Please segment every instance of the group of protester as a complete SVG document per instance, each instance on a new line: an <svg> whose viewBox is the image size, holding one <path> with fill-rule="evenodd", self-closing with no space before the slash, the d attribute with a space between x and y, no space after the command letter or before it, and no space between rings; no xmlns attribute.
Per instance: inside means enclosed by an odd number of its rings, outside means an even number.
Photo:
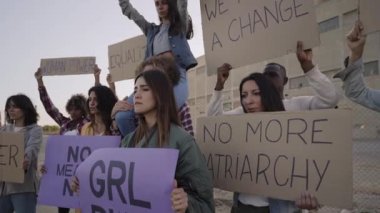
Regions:
<svg viewBox="0 0 380 213"><path fill-rule="evenodd" d="M171 148L179 150L179 159L176 167L174 185L171 195L172 208L176 212L215 212L212 179L201 153L195 142L189 107L186 102L188 95L186 71L198 64L191 52L187 41L193 35L191 19L187 12L187 0L154 0L160 22L159 26L149 22L126 0L119 0L122 13L135 22L147 37L145 60L136 71L134 92L119 102L111 76L107 76L108 87L99 84L100 68L94 66L95 84L88 92L88 98L80 94L73 95L67 102L66 111L70 116L66 117L54 106L44 85L40 68L35 74L41 101L46 111L60 127L60 135L82 135L93 136L122 135L121 147L156 148ZM207 116L215 116L225 114L238 114L262 112L307 110L333 108L338 104L339 94L331 80L324 75L312 61L312 51L303 49L302 41L297 43L297 58L315 95L289 98L284 98L284 87L288 80L285 67L276 63L268 63L261 73L253 73L242 79L239 87L241 106L231 111L223 112L222 92L232 66L226 62L218 68L215 89L208 107ZM0 212L5 213L31 213L36 212L37 194L38 190L37 159L42 139L42 129L37 125L38 115L31 100L26 95L19 94L8 97L5 107L5 116L6 124L1 128L1 132L20 132L25 134L25 157L23 165L25 172L25 183L0 182ZM335 76L344 80L344 88L348 98L374 110L380 111L380 92L365 87L362 75L363 67L362 57L365 40L361 24L357 23L346 39L351 52L347 68ZM316 197L304 191L295 202L242 193L235 193L231 212L294 212L303 209L313 210L319 207ZM79 192L79 180L74 177L72 183L72 189ZM70 212L68 208L58 208L59 213ZM50 172L42 167L41 172Z"/></svg>

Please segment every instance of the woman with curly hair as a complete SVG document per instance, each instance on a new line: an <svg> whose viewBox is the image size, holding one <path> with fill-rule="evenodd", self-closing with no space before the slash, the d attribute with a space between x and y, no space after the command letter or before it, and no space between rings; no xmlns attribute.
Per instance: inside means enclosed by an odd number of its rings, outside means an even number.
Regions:
<svg viewBox="0 0 380 213"><path fill-rule="evenodd" d="M180 213L208 213L214 212L213 191L213 187L210 173L207 169L206 163L193 137L179 126L180 125L171 84L166 74L157 70L151 70L142 73L135 78L135 86L134 107L139 120L137 129L125 137L122 142L122 147L151 148L171 148L179 150L179 154L175 174L174 186L171 195L172 206L174 211Z"/></svg>
<svg viewBox="0 0 380 213"><path fill-rule="evenodd" d="M118 134L112 131L111 127L112 125L111 112L113 107L117 101L117 99L112 90L105 86L100 85L92 87L89 91L88 94L87 106L90 117L90 121L83 126L81 130L81 135L93 136L110 135L114 135Z"/></svg>

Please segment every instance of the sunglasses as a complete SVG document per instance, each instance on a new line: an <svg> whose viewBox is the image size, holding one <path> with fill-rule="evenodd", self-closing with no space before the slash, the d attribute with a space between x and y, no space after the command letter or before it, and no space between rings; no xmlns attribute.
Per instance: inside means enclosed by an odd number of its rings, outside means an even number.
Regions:
<svg viewBox="0 0 380 213"><path fill-rule="evenodd" d="M168 2L164 0L165 1L155 1L155 6L157 7L161 5L167 5L168 3Z"/></svg>

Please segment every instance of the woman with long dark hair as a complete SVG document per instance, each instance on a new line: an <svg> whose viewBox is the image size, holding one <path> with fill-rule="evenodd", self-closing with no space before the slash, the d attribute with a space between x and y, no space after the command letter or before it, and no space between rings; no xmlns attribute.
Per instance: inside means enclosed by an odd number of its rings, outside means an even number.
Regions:
<svg viewBox="0 0 380 213"><path fill-rule="evenodd" d="M110 88L101 85L97 85L89 89L88 93L87 108L89 113L90 121L83 126L81 130L81 136L96 136L115 135L119 135L119 131L113 131L112 126L111 112L113 107L117 101L117 98L114 93ZM81 213L81 209L75 209L75 213Z"/></svg>
<svg viewBox="0 0 380 213"><path fill-rule="evenodd" d="M177 87L179 86L180 76L178 69L172 59L165 57L159 57L155 56L148 59L142 62L136 70L136 75L138 75L142 72L154 69L159 70L167 74L173 86L173 90L174 94L176 100L182 98L180 94L176 93L178 92ZM126 135L128 127L126 126L130 123L125 121L130 121L135 124L135 117L129 117L127 110L133 109L133 105L130 104L126 101L118 101L113 109L111 117L115 118L117 126L120 131L122 135ZM181 124L186 131L192 135L194 135L191 116L189 107L186 102L181 106L177 106Z"/></svg>
<svg viewBox="0 0 380 213"><path fill-rule="evenodd" d="M243 111L233 110L229 112L223 112L223 100L221 91L223 88L225 82L228 78L229 72L232 68L230 64L224 64L217 70L217 81L214 93L210 101L207 112L208 116L216 116L224 114L238 114L264 112L286 111L281 97L278 91L272 82L263 73L252 73L241 80L239 87L240 97L240 101ZM236 193L235 192L233 206L230 213L273 213L282 212L291 213L296 212L297 208L304 209L314 209L318 207L317 199L309 193L302 193L300 197L296 202L284 200L274 199L262 196L253 195L244 193Z"/></svg>
<svg viewBox="0 0 380 213"><path fill-rule="evenodd" d="M172 192L172 204L175 212L192 212L197 213L201 212L205 213L210 212L214 212L213 193L213 187L211 179L211 175L207 169L205 160L191 135L181 128L176 107L171 83L166 74L157 70L150 70L142 73L135 78L135 86L134 107L139 120L139 124L135 131L124 138L122 142L122 146L127 147L154 148L171 148L179 150L179 157L175 173L175 187Z"/></svg>
<svg viewBox="0 0 380 213"><path fill-rule="evenodd" d="M81 130L81 135L93 136L110 135L117 134L112 132L111 126L112 126L111 112L113 107L117 101L117 99L112 90L105 86L100 85L92 87L89 91L88 94L87 106L90 117L90 121L83 126Z"/></svg>
<svg viewBox="0 0 380 213"><path fill-rule="evenodd" d="M5 109L5 114L7 125L1 128L0 132L16 132L24 134L25 153L24 157L23 168L25 172L24 183L13 183L0 181L0 213L13 213L14 211L18 213L36 213L37 195L38 184L37 171L38 155L41 143L42 143L42 128L37 125L38 115L34 106L30 99L26 95L18 94L9 97L6 102Z"/></svg>
<svg viewBox="0 0 380 213"><path fill-rule="evenodd" d="M164 54L168 56L174 57L178 65L186 70L196 66L197 62L193 56L189 46L187 40L192 38L193 34L192 22L190 17L187 12L187 0L154 0L160 23L159 25L149 22L133 7L129 0L119 0L119 4L122 10L122 13L135 22L147 37L147 45L145 55L145 59L155 55L160 55Z"/></svg>
<svg viewBox="0 0 380 213"><path fill-rule="evenodd" d="M145 55L145 59L151 58L153 56L158 56L171 58L175 62L180 74L180 78L178 83L175 87L176 103L178 109L184 105L188 98L188 84L186 76L186 71L197 65L197 62L191 51L187 40L191 38L193 34L191 19L187 12L187 0L154 0L155 5L160 23L159 25L149 22L133 7L129 0L119 0L120 6L124 15L135 22L143 32L147 39L147 43ZM125 135L133 131L136 127L133 122L134 115L133 110L130 110L128 115L129 119L127 120L128 124L121 134ZM133 95L129 97L128 102L132 104L133 99Z"/></svg>

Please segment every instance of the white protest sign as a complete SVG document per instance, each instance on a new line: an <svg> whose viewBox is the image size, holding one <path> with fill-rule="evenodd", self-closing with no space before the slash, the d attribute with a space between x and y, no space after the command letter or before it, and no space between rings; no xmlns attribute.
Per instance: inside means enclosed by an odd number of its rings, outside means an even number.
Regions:
<svg viewBox="0 0 380 213"><path fill-rule="evenodd" d="M315 194L321 204L342 208L351 208L352 204L353 185L352 174L352 143L351 134L352 124L350 110L316 110L314 111L263 113L252 113L234 116L203 117L197 120L197 142L207 161L207 165L213 176L214 186L226 190L254 194L293 201L300 196L301 192L308 191Z"/></svg>
<svg viewBox="0 0 380 213"><path fill-rule="evenodd" d="M24 183L24 171L23 167L24 155L24 135L19 133L11 133L1 132L0 135L0 181L19 183Z"/></svg>
<svg viewBox="0 0 380 213"><path fill-rule="evenodd" d="M204 45L208 76L209 75L215 74L218 67L225 62L230 64L235 68L272 58L279 57L290 52L296 52L296 45L298 40L303 41L305 48L311 48L319 45L319 31L315 13L313 0L200 0Z"/></svg>
<svg viewBox="0 0 380 213"><path fill-rule="evenodd" d="M108 47L109 63L109 70L112 76L112 81L118 81L128 79L133 79L135 76L135 72L140 63L143 62L145 55L146 41L146 37L143 35L141 35L136 37L129 39L123 41L115 44L113 44Z"/></svg>
<svg viewBox="0 0 380 213"><path fill-rule="evenodd" d="M90 74L94 73L94 66L96 62L94 61L96 61L95 57L70 57L68 58L59 58L41 59L40 67L42 71L42 76L66 75Z"/></svg>

